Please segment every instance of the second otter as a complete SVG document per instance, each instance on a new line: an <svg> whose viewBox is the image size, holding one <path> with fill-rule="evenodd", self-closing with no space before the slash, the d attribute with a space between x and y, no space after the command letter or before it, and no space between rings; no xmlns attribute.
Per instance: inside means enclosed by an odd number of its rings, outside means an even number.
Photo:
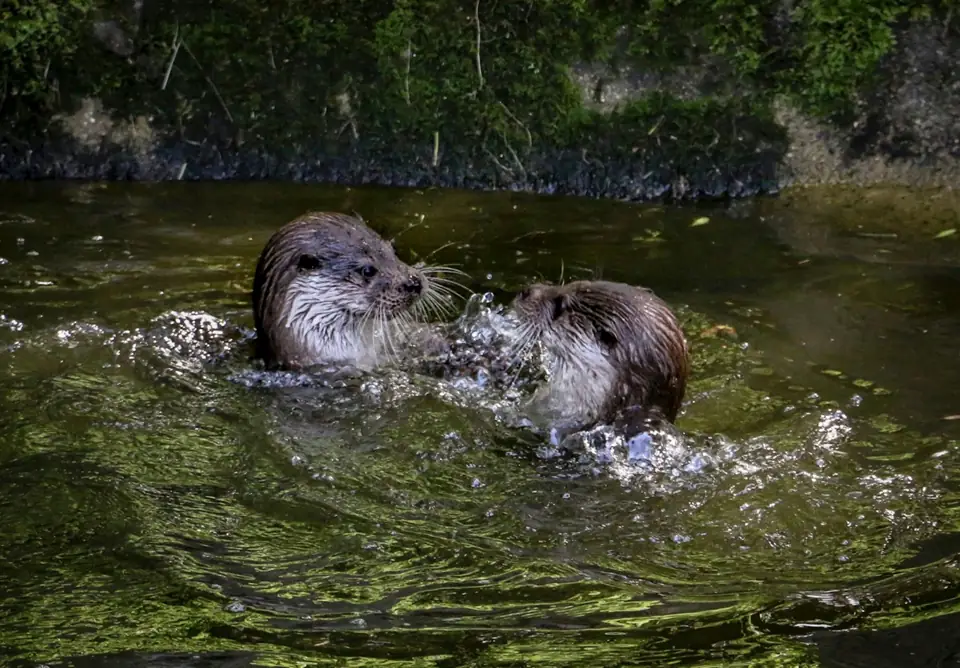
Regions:
<svg viewBox="0 0 960 668"><path fill-rule="evenodd" d="M336 213L315 212L306 214L283 226L265 243L256 268L252 298L257 337L257 355L271 368L297 369L323 363L342 363L365 367L375 366L383 353L392 354L400 329L396 323L411 320L413 312L430 290L430 282L424 272L401 261L391 246L357 217Z"/></svg>
<svg viewBox="0 0 960 668"><path fill-rule="evenodd" d="M545 358L548 380L535 396L535 400L563 419L583 427L599 422L609 423L624 411L636 410L659 415L671 422L675 421L684 397L690 364L686 340L674 314L665 302L646 289L625 284L601 281L577 281L559 286L536 284L527 287L514 300L513 308L520 321L520 347L539 343Z"/></svg>

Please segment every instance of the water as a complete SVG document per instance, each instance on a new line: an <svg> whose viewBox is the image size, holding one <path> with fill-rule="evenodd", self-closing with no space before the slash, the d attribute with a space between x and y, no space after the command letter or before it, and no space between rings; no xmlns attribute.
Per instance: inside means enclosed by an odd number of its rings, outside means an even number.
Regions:
<svg viewBox="0 0 960 668"><path fill-rule="evenodd" d="M885 243L883 263L849 253L807 253L787 244L781 228L789 214L763 202L677 209L508 194L333 189L267 184L100 185L0 184L0 651L12 665L375 665L380 666L821 665L819 645L836 630L898 627L959 610L960 454L960 355L960 271L952 261L932 262L929 246ZM472 291L491 292L499 305L531 278L606 278L650 285L680 311L693 350L695 373L680 421L686 440L669 442L640 463L587 450L559 458L496 420L487 403L419 378L345 387L276 387L248 383L249 288L257 253L273 229L306 209L357 210L396 240L403 256L461 265Z"/></svg>

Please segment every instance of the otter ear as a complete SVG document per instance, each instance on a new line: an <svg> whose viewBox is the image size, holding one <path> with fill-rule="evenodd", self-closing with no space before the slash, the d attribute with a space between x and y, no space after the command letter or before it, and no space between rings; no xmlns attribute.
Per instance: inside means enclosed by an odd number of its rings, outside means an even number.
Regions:
<svg viewBox="0 0 960 668"><path fill-rule="evenodd" d="M301 254L297 261L297 271L312 271L321 268L321 261L317 256L308 254Z"/></svg>
<svg viewBox="0 0 960 668"><path fill-rule="evenodd" d="M561 316L568 308L568 302L565 296L559 295L552 300L553 310L552 318L555 320Z"/></svg>
<svg viewBox="0 0 960 668"><path fill-rule="evenodd" d="M600 327L597 331L597 337L600 344L608 348L612 348L618 344L619 342L614 333Z"/></svg>

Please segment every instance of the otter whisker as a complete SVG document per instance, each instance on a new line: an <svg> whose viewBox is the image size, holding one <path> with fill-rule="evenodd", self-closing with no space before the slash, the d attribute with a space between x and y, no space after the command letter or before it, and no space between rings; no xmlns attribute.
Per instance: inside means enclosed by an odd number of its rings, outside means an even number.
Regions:
<svg viewBox="0 0 960 668"><path fill-rule="evenodd" d="M404 345L410 338L413 331L413 326L409 313L403 313L396 317L391 321L392 325L392 332L397 348L395 348L396 357L398 360L402 358L405 350Z"/></svg>
<svg viewBox="0 0 960 668"><path fill-rule="evenodd" d="M418 322L428 319L430 314L429 311L428 291L426 288L421 294L421 299L415 302L408 315L410 319L411 323Z"/></svg>
<svg viewBox="0 0 960 668"><path fill-rule="evenodd" d="M470 290L467 286L460 282L443 275L424 274L429 278L430 281L450 286L458 287L465 290Z"/></svg>
<svg viewBox="0 0 960 668"><path fill-rule="evenodd" d="M429 291L439 294L448 299L463 298L463 296L448 286L441 283L430 281L429 287Z"/></svg>
<svg viewBox="0 0 960 668"><path fill-rule="evenodd" d="M407 337L408 337L413 328L414 321L412 313L408 311L394 314L390 322L394 329L394 333L402 340ZM419 306L419 303L414 307Z"/></svg>
<svg viewBox="0 0 960 668"><path fill-rule="evenodd" d="M391 362L396 362L399 356L395 334L396 334L396 325L394 320L388 319L385 308L381 312L381 327L388 345L388 357Z"/></svg>
<svg viewBox="0 0 960 668"><path fill-rule="evenodd" d="M418 304L418 308L422 310L425 315L433 314L436 318L441 319L447 311L451 310L453 305L451 299L438 295L432 292L423 292L422 299Z"/></svg>
<svg viewBox="0 0 960 668"><path fill-rule="evenodd" d="M461 295L456 293L448 287L444 285L436 283L432 280L426 281L425 288L421 295L423 300L445 311L454 307L454 303L458 298L462 299Z"/></svg>
<svg viewBox="0 0 960 668"><path fill-rule="evenodd" d="M524 369L528 360L527 353L537 342L537 338L532 328L528 328L531 330L524 336L523 344L516 353L508 365L507 369L519 362L517 369L507 385L508 388L513 389L516 383Z"/></svg>
<svg viewBox="0 0 960 668"><path fill-rule="evenodd" d="M430 290L423 293L423 301L429 301L434 304L446 307L452 307L458 295L446 290L441 287L431 286Z"/></svg>
<svg viewBox="0 0 960 668"><path fill-rule="evenodd" d="M452 298L464 300L472 291L465 286L454 281L448 281L434 277L430 277L425 281L433 291L440 292Z"/></svg>
<svg viewBox="0 0 960 668"><path fill-rule="evenodd" d="M434 277L433 277L428 280L436 290L443 290L448 294L463 298L460 292L470 294L472 291L466 286L457 282Z"/></svg>
<svg viewBox="0 0 960 668"><path fill-rule="evenodd" d="M427 319L429 316L427 299L422 295L420 300L417 301L413 306L411 310L411 316L415 322Z"/></svg>
<svg viewBox="0 0 960 668"><path fill-rule="evenodd" d="M385 356L388 362L393 362L395 355L395 351L393 347L393 341L386 317L384 306L380 302L375 311L374 322L377 335L384 345L383 350Z"/></svg>
<svg viewBox="0 0 960 668"><path fill-rule="evenodd" d="M370 341L369 347L373 356L375 363L379 364L379 347L377 343L375 316L375 309L369 308L364 313L356 322L355 328L356 336L361 339L365 339Z"/></svg>
<svg viewBox="0 0 960 668"><path fill-rule="evenodd" d="M516 340L512 342L508 345L508 349L511 354L508 368L520 361L522 367L526 354L539 338L535 326L531 324L526 324L519 330Z"/></svg>
<svg viewBox="0 0 960 668"><path fill-rule="evenodd" d="M425 284L426 284L435 289L443 289L450 293L456 294L455 288L469 292L468 288L459 282L441 277L424 274Z"/></svg>
<svg viewBox="0 0 960 668"><path fill-rule="evenodd" d="M464 276L470 278L469 274L451 265L424 265L419 268L423 272L433 274L451 274Z"/></svg>
<svg viewBox="0 0 960 668"><path fill-rule="evenodd" d="M412 330L411 317L409 313L404 311L390 315L384 311L384 325L391 350L393 361L398 361L402 356L402 347L399 345L404 342L409 336Z"/></svg>
<svg viewBox="0 0 960 668"><path fill-rule="evenodd" d="M471 277L464 272L448 268L427 267L422 270L422 274L431 282L441 284L457 288L466 292L471 292L469 288L463 283L451 277L456 276L462 276L469 279Z"/></svg>
<svg viewBox="0 0 960 668"><path fill-rule="evenodd" d="M428 294L424 293L423 300L432 304L445 312L456 310L456 303L464 300L457 295L446 292L440 289L432 289Z"/></svg>

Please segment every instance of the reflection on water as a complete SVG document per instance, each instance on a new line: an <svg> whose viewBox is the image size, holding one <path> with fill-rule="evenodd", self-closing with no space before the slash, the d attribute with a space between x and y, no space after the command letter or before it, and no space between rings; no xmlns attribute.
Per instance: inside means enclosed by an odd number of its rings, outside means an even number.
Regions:
<svg viewBox="0 0 960 668"><path fill-rule="evenodd" d="M104 666L135 655L144 666L198 662L289 665L348 659L350 664L489 665L720 664L817 665L816 635L838 629L899 626L957 609L958 580L955 544L960 473L959 402L960 275L948 268L802 255L747 211L672 209L532 196L230 184L178 185L0 185L0 444L0 652L22 661ZM678 428L625 441L588 433L565 455L503 420L498 388L386 371L367 377L256 376L247 363L251 321L248 294L256 254L274 228L305 209L359 210L408 256L461 266L474 292L492 292L495 306L530 279L604 277L649 285L677 307L691 342L695 373Z"/></svg>

